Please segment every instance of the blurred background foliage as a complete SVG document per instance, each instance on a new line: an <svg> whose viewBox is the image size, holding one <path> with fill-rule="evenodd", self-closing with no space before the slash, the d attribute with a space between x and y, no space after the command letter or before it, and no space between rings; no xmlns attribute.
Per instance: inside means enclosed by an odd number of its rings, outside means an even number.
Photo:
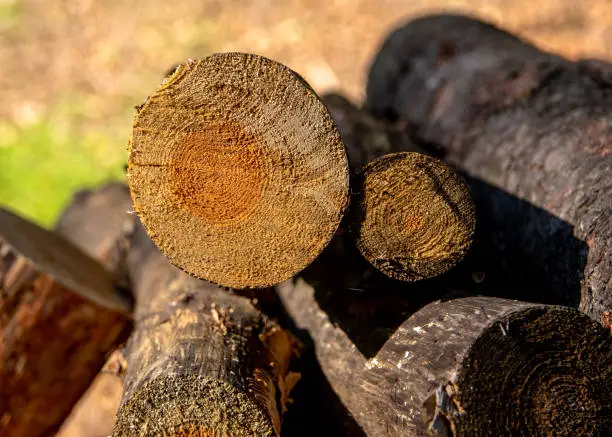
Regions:
<svg viewBox="0 0 612 437"><path fill-rule="evenodd" d="M612 60L612 0L435 0L426 1L402 0L223 0L175 1L146 0L57 0L49 3L39 0L0 0L0 201L45 225L50 225L75 190L111 178L122 178L133 108L155 89L165 71L175 63L221 51L239 50L259 53L287 64L305 77L318 92L337 88L357 101L361 100L369 63L382 40L391 29L411 17L429 12L449 11L462 12L484 18L528 38L543 48L559 52L570 57L595 57Z"/></svg>

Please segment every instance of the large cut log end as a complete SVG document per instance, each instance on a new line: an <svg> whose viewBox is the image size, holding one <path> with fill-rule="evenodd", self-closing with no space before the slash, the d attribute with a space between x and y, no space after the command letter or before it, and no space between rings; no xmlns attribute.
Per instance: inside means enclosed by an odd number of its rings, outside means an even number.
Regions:
<svg viewBox="0 0 612 437"><path fill-rule="evenodd" d="M366 259L386 275L399 280L412 281L433 277L443 273L458 263L470 248L475 228L475 209L467 188L452 169L437 159L416 153L397 153L384 156L367 165L359 175L356 182L357 202L352 219L357 246Z"/></svg>
<svg viewBox="0 0 612 437"><path fill-rule="evenodd" d="M538 436L551 435L587 435L604 436L612 427L612 409L609 398L612 387L612 340L608 332L587 317L574 310L561 307L531 307L514 310L498 319L478 336L463 359L455 381L443 386L425 402L424 415L431 429L443 428L446 423L456 436L489 434L502 435L512 429L514 434Z"/></svg>
<svg viewBox="0 0 612 437"><path fill-rule="evenodd" d="M136 116L129 148L129 182L135 207L151 237L173 263L193 275L232 288L263 287L279 283L306 267L323 249L336 231L348 202L348 165L345 151L333 120L314 92L298 75L282 65L259 56L236 53L224 53L181 65L143 105Z"/></svg>

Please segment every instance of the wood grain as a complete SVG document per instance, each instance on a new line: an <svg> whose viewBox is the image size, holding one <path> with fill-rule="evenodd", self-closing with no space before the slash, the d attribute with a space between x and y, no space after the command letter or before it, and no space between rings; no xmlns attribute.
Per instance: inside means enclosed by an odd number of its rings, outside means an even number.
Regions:
<svg viewBox="0 0 612 437"><path fill-rule="evenodd" d="M351 209L351 229L361 254L375 267L392 278L407 281L415 281L437 276L451 269L464 257L472 242L476 225L475 209L466 185L449 166L434 158L414 152L401 152L383 156L369 163L358 174L353 185L354 199Z"/></svg>
<svg viewBox="0 0 612 437"><path fill-rule="evenodd" d="M171 261L185 271L218 284L235 288L262 287L279 283L306 267L323 249L336 231L348 202L348 170L346 154L333 120L314 92L298 75L282 65L260 56L226 52L181 65L137 111L129 148L129 182L135 207L151 237Z"/></svg>

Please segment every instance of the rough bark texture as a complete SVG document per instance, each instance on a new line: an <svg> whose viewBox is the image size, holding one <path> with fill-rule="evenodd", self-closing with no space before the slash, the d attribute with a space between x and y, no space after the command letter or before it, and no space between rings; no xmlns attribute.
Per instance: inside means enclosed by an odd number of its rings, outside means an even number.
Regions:
<svg viewBox="0 0 612 437"><path fill-rule="evenodd" d="M111 281L110 275L101 273L98 267L91 267L93 261L55 235L49 235L41 229L33 231L30 224L20 223L20 235L12 234L9 239L27 252L28 260L16 252L3 251L3 260L13 257L10 268L0 275L0 410L0 437L26 436L30 437L53 435L102 367L108 355L127 337L131 324L129 317L124 314L84 299L81 295L91 295ZM98 217L90 217L90 232L78 232L73 228L64 228L64 235L88 242L92 255L104 251L101 242L118 242L104 221L97 221ZM108 295L100 293L100 301L108 301ZM26 247L17 239L22 237L28 240ZM69 208L63 217L69 217L73 209ZM81 291L80 295L74 292L75 287ZM96 278L103 282L96 285Z"/></svg>
<svg viewBox="0 0 612 437"><path fill-rule="evenodd" d="M307 330L312 338L321 367L331 386L367 436L443 436L520 435L541 436L554 434L563 436L586 435L605 436L612 425L612 409L609 402L609 394L612 387L612 340L607 330L575 310L486 297L475 297L429 304L406 320L390 335L380 350L368 359L359 350L341 321L332 318L328 305L332 302L324 297L337 295L336 291L325 290L320 283L300 277L277 286L281 300L299 328ZM369 305L369 320L380 316L376 307Z"/></svg>
<svg viewBox="0 0 612 437"><path fill-rule="evenodd" d="M352 173L357 173L367 164L375 159L388 154L398 152L409 152L426 153L423 149L410 139L409 128L405 123L395 123L391 121L377 119L365 111L357 107L345 97L339 94L333 93L324 95L321 98L336 123L346 150L350 168Z"/></svg>
<svg viewBox="0 0 612 437"><path fill-rule="evenodd" d="M189 273L225 286L237 288L263 287L280 283L306 267L325 247L337 229L348 203L348 167L345 151L332 118L311 88L296 74L281 64L259 56L226 52L181 65L138 110L130 143L128 176L135 207L151 237L172 262Z"/></svg>
<svg viewBox="0 0 612 437"><path fill-rule="evenodd" d="M113 436L204 436L211 437L234 436L280 436L281 418L288 401L289 392L299 376L289 371L290 363L298 348L292 337L268 319L253 306L250 300L189 276L175 267L159 252L142 227L138 226L132 238L127 263L130 279L136 299L135 330L126 347L127 372L125 376L125 391Z"/></svg>
<svg viewBox="0 0 612 437"><path fill-rule="evenodd" d="M612 307L612 229L611 225L612 167L612 67L602 62L588 61L573 63L543 52L492 26L467 18L448 15L416 20L395 31L384 44L372 66L369 76L366 107L376 116L410 124L419 138L445 149L447 161L490 184L482 190L472 189L478 211L487 211L487 231L502 253L500 262L510 278L520 278L523 284L563 297L562 302L576 305L599 322ZM509 193L492 193L498 186Z"/></svg>

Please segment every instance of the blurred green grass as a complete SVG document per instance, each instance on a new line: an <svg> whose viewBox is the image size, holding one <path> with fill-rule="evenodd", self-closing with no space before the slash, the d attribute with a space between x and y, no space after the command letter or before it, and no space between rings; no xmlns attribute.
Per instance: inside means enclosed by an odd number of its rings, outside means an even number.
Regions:
<svg viewBox="0 0 612 437"><path fill-rule="evenodd" d="M0 203L45 226L51 226L60 211L70 200L74 192L88 186L94 186L108 180L116 180L124 177L123 164L126 158L126 147L111 136L103 132L83 132L78 127L78 121L60 111L52 117L43 117L21 125L0 121Z"/></svg>

